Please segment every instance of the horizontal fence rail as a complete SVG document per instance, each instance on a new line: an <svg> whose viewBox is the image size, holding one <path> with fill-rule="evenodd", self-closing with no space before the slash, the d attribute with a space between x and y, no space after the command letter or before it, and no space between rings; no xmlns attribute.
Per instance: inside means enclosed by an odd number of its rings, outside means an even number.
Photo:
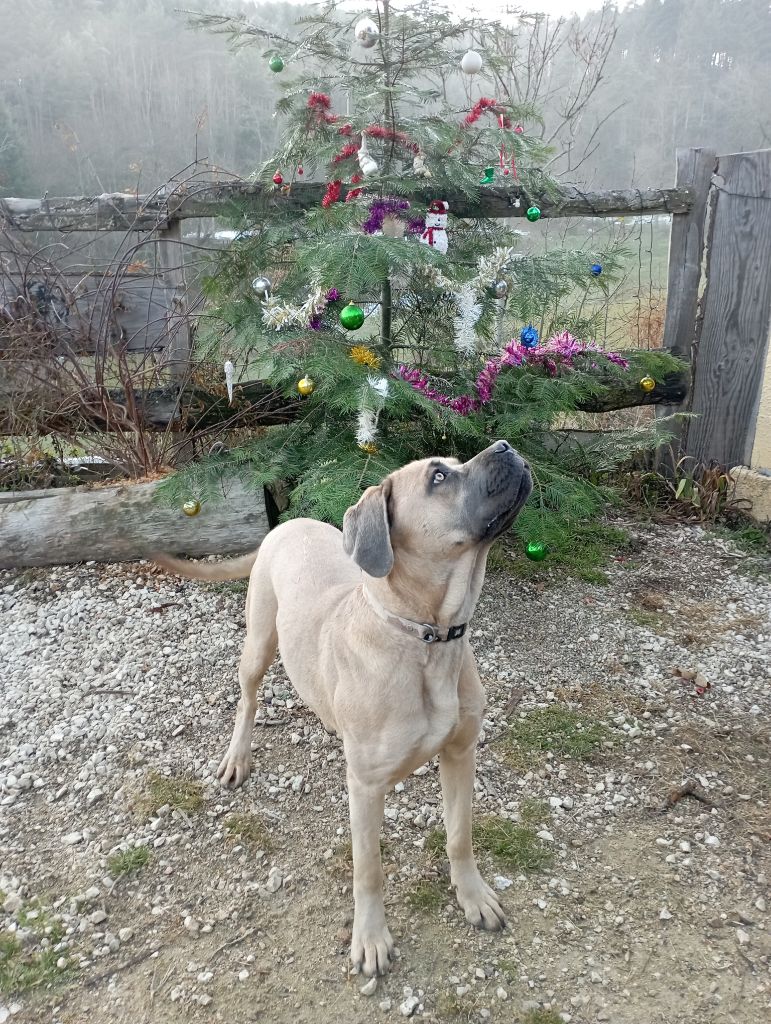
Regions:
<svg viewBox="0 0 771 1024"><path fill-rule="evenodd" d="M225 216L246 205L268 211L278 207L300 211L319 205L326 189L326 183L305 183L294 185L286 195L277 186L243 182L226 183L176 187L147 196L119 193L90 196L31 199L13 198L0 199L0 220L19 231L143 231L166 230L178 220ZM520 186L482 188L476 197L448 191L441 193L455 216L469 218L524 218L528 205L536 204L544 217L604 217L688 213L694 201L693 190L687 186L664 189L584 191L572 186L564 186L553 195L526 193ZM437 186L427 186L415 196L416 202L429 202L437 196Z"/></svg>

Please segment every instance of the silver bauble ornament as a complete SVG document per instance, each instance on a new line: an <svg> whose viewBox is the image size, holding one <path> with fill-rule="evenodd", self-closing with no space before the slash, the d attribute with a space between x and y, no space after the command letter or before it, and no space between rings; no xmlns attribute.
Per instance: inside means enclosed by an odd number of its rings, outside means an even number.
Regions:
<svg viewBox="0 0 771 1024"><path fill-rule="evenodd" d="M270 295L272 288L272 283L269 278L262 276L258 276L252 280L252 289L259 299L265 299Z"/></svg>
<svg viewBox="0 0 771 1024"><path fill-rule="evenodd" d="M491 287L491 290L494 297L498 299L505 298L508 292L508 283L504 280L494 281Z"/></svg>
<svg viewBox="0 0 771 1024"><path fill-rule="evenodd" d="M482 67L482 58L480 54L473 50L469 50L463 55L461 62L461 68L464 73L470 75L478 74Z"/></svg>
<svg viewBox="0 0 771 1024"><path fill-rule="evenodd" d="M374 47L378 41L380 33L378 25L371 18L364 18L357 22L354 28L354 36L357 42L363 47L368 49Z"/></svg>

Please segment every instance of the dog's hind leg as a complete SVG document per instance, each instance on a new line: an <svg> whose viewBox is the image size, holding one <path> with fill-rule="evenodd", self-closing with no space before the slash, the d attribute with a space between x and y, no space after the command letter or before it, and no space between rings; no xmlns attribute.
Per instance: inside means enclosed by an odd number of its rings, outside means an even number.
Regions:
<svg viewBox="0 0 771 1024"><path fill-rule="evenodd" d="M248 778L251 770L251 737L257 705L257 694L262 678L275 657L277 645L276 619L277 605L275 594L265 571L258 565L253 572L250 582L246 605L247 634L239 666L239 677L241 696L238 704L234 728L229 747L218 769L217 775L223 786L237 788Z"/></svg>
<svg viewBox="0 0 771 1024"><path fill-rule="evenodd" d="M458 726L440 753L440 775L442 788L447 839L447 851L450 864L451 882L456 888L457 897L468 921L476 927L488 930L497 930L505 927L505 917L496 896L480 875L472 849L472 804L475 769L475 749L480 730L484 699L484 694L470 649L465 654L459 682L460 716Z"/></svg>

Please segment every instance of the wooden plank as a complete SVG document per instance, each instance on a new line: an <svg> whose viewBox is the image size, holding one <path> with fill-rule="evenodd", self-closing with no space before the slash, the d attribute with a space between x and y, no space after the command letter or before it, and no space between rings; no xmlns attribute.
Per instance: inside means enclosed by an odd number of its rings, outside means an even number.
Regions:
<svg viewBox="0 0 771 1024"><path fill-rule="evenodd" d="M697 339L691 410L697 417L689 421L683 450L704 465L712 461L731 467L750 463L771 319L771 149L758 152L720 156L713 182L714 208L706 258L706 285L700 309L700 331Z"/></svg>
<svg viewBox="0 0 771 1024"><path fill-rule="evenodd" d="M56 313L47 314L46 308L38 309L37 315L43 318L55 336L61 339L60 353L93 354L100 340L108 334L107 325L112 323L112 334L122 337L128 350L140 352L163 349L169 339L169 316L178 293L178 283L146 275L125 275L118 281L108 275L76 275L62 274L47 285ZM0 277L0 307L10 304L23 289L20 275L10 273ZM22 310L20 316L29 315Z"/></svg>
<svg viewBox="0 0 771 1024"><path fill-rule="evenodd" d="M263 495L245 490L241 482L233 481L226 485L226 499L216 503L205 503L197 517L187 518L180 509L163 507L154 500L158 482L141 483L97 488L78 487L6 494L0 506L0 569L74 563L90 560L102 562L129 561L147 557L157 551L195 556L242 552L254 549L269 530Z"/></svg>
<svg viewBox="0 0 771 1024"><path fill-rule="evenodd" d="M168 342L164 352L164 367L173 379L182 380L188 375L190 368L190 358L192 349L191 328L187 313L187 289L184 267L184 250L182 245L181 220L175 219L170 222L168 227L160 231L158 241L159 255L165 281L170 288L170 304L166 312L164 326Z"/></svg>
<svg viewBox="0 0 771 1024"><path fill-rule="evenodd" d="M670 237L666 316L664 331L664 346L681 359L690 360L693 341L704 248L704 234L707 202L712 176L715 170L717 157L713 150L698 149L678 149L677 154L676 187L689 187L692 194L692 205L688 212L673 217Z"/></svg>
<svg viewBox="0 0 771 1024"><path fill-rule="evenodd" d="M260 214L267 216L279 208L298 213L319 205L327 186L321 182L295 184L287 196L274 186L242 181L187 188L180 187L169 193L146 196L107 194L94 197L64 197L35 200L14 198L0 199L0 219L19 231L150 231L168 229L171 220L224 216L245 209L252 221ZM538 205L544 217L603 217L687 213L694 198L688 186L665 189L584 191L572 186L563 186L553 198L545 194L525 195L517 185L481 187L475 197L453 192L444 194L453 215L459 217L522 218L531 202ZM428 204L436 195L436 186L427 185L414 196L414 205ZM512 205L519 198L519 208Z"/></svg>

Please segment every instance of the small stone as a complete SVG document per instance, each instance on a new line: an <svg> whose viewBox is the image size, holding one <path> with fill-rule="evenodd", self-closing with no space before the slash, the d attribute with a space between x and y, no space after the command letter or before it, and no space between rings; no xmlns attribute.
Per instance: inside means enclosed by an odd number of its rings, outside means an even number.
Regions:
<svg viewBox="0 0 771 1024"><path fill-rule="evenodd" d="M592 971L590 977L591 983L596 984L602 984L602 976L596 971Z"/></svg>
<svg viewBox="0 0 771 1024"><path fill-rule="evenodd" d="M681 852L691 852L691 844L686 841L682 841L678 844Z"/></svg>
<svg viewBox="0 0 771 1024"><path fill-rule="evenodd" d="M461 997L465 995L470 991L470 986L466 985L460 985L456 987L456 995Z"/></svg>
<svg viewBox="0 0 771 1024"><path fill-rule="evenodd" d="M504 1001L508 998L508 994L505 988L499 986L496 990L496 996L499 1000Z"/></svg>
<svg viewBox="0 0 771 1024"><path fill-rule="evenodd" d="M419 1005L420 1001L417 996L412 995L408 997L401 1003L399 1008L402 1015L407 1018L411 1017L416 1011Z"/></svg>
<svg viewBox="0 0 771 1024"><path fill-rule="evenodd" d="M537 837L547 842L554 842L554 838L551 832L545 829L543 829L537 832Z"/></svg>
<svg viewBox="0 0 771 1024"><path fill-rule="evenodd" d="M63 970L68 966L68 961L66 957L62 956L57 959L56 965L58 970Z"/></svg>
<svg viewBox="0 0 771 1024"><path fill-rule="evenodd" d="M766 908L766 900L761 896L756 899L754 904L755 908L761 911L761 912L765 912Z"/></svg>
<svg viewBox="0 0 771 1024"><path fill-rule="evenodd" d="M200 925L198 921L192 916L189 915L184 918L183 925L186 930L192 933L198 933Z"/></svg>
<svg viewBox="0 0 771 1024"><path fill-rule="evenodd" d="M477 967L474 972L476 979L484 980L486 977L485 971L481 967Z"/></svg>
<svg viewBox="0 0 771 1024"><path fill-rule="evenodd" d="M663 908L660 912L659 917L660 920L670 920L672 917L672 915L667 908Z"/></svg>
<svg viewBox="0 0 771 1024"><path fill-rule="evenodd" d="M99 924L103 922L107 919L107 914L103 909L99 909L92 912L89 916L89 921L93 924Z"/></svg>
<svg viewBox="0 0 771 1024"><path fill-rule="evenodd" d="M504 891L510 887L513 883L513 881L505 876L497 875L493 878L494 886L498 891Z"/></svg>
<svg viewBox="0 0 771 1024"><path fill-rule="evenodd" d="M377 985L378 981L377 977L371 977L360 989L360 993L364 996L368 997L374 995L377 989Z"/></svg>
<svg viewBox="0 0 771 1024"><path fill-rule="evenodd" d="M22 898L16 893L9 893L6 897L3 903L3 909L10 914L14 914L21 910L23 903Z"/></svg>
<svg viewBox="0 0 771 1024"><path fill-rule="evenodd" d="M69 833L62 837L62 842L66 845L71 846L76 845L82 842L84 837L82 832L76 831Z"/></svg>
<svg viewBox="0 0 771 1024"><path fill-rule="evenodd" d="M197 974L197 981L204 984L210 981L214 976L212 971L202 971Z"/></svg>
<svg viewBox="0 0 771 1024"><path fill-rule="evenodd" d="M384 1012L390 1011L392 1003L390 999L386 998L386 999L380 1001L378 1005L380 1010Z"/></svg>
<svg viewBox="0 0 771 1024"><path fill-rule="evenodd" d="M750 936L748 932L741 928L737 928L735 933L739 945L745 945L749 944L750 940Z"/></svg>
<svg viewBox="0 0 771 1024"><path fill-rule="evenodd" d="M212 1001L212 996L207 993L197 993L192 997L194 1002L196 1002L198 1005L205 1006L209 1005Z"/></svg>
<svg viewBox="0 0 771 1024"><path fill-rule="evenodd" d="M133 936L133 930L129 927L124 927L119 930L118 934L119 940L123 943L128 942Z"/></svg>
<svg viewBox="0 0 771 1024"><path fill-rule="evenodd" d="M707 835L704 841L707 846L713 847L717 847L720 845L720 841L718 837L713 835Z"/></svg>
<svg viewBox="0 0 771 1024"><path fill-rule="evenodd" d="M180 1000L184 995L184 988L181 986L176 986L169 992L169 997L172 1002L176 1002Z"/></svg>
<svg viewBox="0 0 771 1024"><path fill-rule="evenodd" d="M280 870L276 867L272 867L269 872L268 880L265 886L266 890L270 893L275 893L282 887L283 881L283 877Z"/></svg>
<svg viewBox="0 0 771 1024"><path fill-rule="evenodd" d="M238 973L238 981L244 981L248 979L251 973L245 968Z"/></svg>

